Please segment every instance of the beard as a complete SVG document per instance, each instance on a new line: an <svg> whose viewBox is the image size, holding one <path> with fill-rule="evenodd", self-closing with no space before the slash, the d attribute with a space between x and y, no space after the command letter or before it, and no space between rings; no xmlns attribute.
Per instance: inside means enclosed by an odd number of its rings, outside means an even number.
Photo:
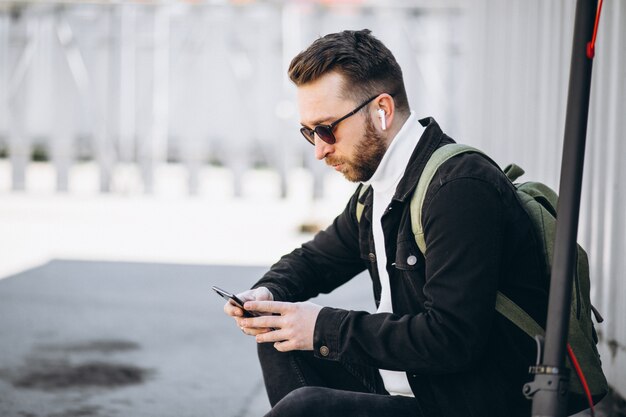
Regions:
<svg viewBox="0 0 626 417"><path fill-rule="evenodd" d="M361 140L355 146L352 158L334 158L330 156L326 158L326 163L329 165L343 164L342 173L346 179L352 182L361 182L369 180L373 175L378 167L387 149L385 138L377 132L369 114L367 113L365 123L365 132Z"/></svg>

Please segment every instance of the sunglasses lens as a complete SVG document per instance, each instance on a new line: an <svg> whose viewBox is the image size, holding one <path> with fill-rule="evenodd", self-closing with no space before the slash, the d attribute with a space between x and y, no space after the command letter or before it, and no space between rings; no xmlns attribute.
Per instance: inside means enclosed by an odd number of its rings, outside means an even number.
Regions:
<svg viewBox="0 0 626 417"><path fill-rule="evenodd" d="M315 140L314 135L316 134L323 141L329 144L334 144L336 140L333 133L331 128L327 126L319 125L321 126L316 126L314 131L307 127L301 127L300 132L309 143L315 145Z"/></svg>
<svg viewBox="0 0 626 417"><path fill-rule="evenodd" d="M331 130L332 129L327 126L316 126L315 128L315 132L318 136L320 139L329 144L333 144L335 143L335 139L334 135Z"/></svg>
<svg viewBox="0 0 626 417"><path fill-rule="evenodd" d="M314 131L306 127L302 127L300 130L301 133L304 137L309 143L314 144Z"/></svg>

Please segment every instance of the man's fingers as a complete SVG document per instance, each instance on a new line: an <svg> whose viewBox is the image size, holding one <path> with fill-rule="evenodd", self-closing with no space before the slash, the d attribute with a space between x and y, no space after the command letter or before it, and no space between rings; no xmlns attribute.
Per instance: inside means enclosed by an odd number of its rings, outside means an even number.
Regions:
<svg viewBox="0 0 626 417"><path fill-rule="evenodd" d="M251 336L257 336L261 334L267 333L272 331L271 329L267 328L260 328L262 329L254 328L243 328L244 333Z"/></svg>
<svg viewBox="0 0 626 417"><path fill-rule="evenodd" d="M297 350L291 345L293 344L289 341L283 341L279 342L275 342L273 346L277 350L281 352L287 352L293 350Z"/></svg>
<svg viewBox="0 0 626 417"><path fill-rule="evenodd" d="M235 306L229 302L227 302L224 306L224 312L228 315L234 317L239 317L243 316L243 312L241 308Z"/></svg>
<svg viewBox="0 0 626 417"><path fill-rule="evenodd" d="M286 340L287 338L284 331L280 329L261 333L256 335L256 340L258 343L277 342L281 342Z"/></svg>
<svg viewBox="0 0 626 417"><path fill-rule="evenodd" d="M265 313L273 313L282 314L288 311L293 307L293 303L282 302L276 301L247 301L244 306L247 310L260 312Z"/></svg>
<svg viewBox="0 0 626 417"><path fill-rule="evenodd" d="M238 326L244 333L248 335L255 336L259 334L266 333L272 331L272 329L268 327L253 326L246 320L251 320L248 318L242 318L236 317L235 320Z"/></svg>
<svg viewBox="0 0 626 417"><path fill-rule="evenodd" d="M267 316L250 317L242 319L237 319L239 325L248 328L278 328L282 327L281 322L284 319L280 316L274 316L271 315Z"/></svg>

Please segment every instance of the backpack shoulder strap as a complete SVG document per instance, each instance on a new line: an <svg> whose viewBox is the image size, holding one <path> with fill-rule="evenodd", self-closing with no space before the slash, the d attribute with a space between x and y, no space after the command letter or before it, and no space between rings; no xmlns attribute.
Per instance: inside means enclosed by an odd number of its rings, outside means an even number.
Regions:
<svg viewBox="0 0 626 417"><path fill-rule="evenodd" d="M495 309L501 314L512 322L529 336L534 339L536 335L544 335L544 329L525 311L501 292L497 292Z"/></svg>
<svg viewBox="0 0 626 417"><path fill-rule="evenodd" d="M426 246L422 224L422 208L427 189L435 174L441 165L451 158L462 153L473 152L484 154L479 150L467 145L453 143L441 147L436 150L429 159L419 180L417 186L410 203L410 210L412 230L419 248L423 255L426 253Z"/></svg>

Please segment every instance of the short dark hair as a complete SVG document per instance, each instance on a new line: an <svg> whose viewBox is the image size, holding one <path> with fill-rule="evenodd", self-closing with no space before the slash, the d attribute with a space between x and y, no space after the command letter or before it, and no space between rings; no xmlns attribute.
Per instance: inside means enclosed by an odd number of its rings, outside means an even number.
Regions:
<svg viewBox="0 0 626 417"><path fill-rule="evenodd" d="M367 29L357 31L346 30L341 32L329 34L317 39L305 50L299 53L291 62L288 72L290 78L296 86L301 86L314 81L326 74L335 71L343 75L346 81L342 94L357 101L365 100L374 94L381 93L393 94L394 99L397 110L402 113L408 113L409 107L401 69L390 50Z"/></svg>

